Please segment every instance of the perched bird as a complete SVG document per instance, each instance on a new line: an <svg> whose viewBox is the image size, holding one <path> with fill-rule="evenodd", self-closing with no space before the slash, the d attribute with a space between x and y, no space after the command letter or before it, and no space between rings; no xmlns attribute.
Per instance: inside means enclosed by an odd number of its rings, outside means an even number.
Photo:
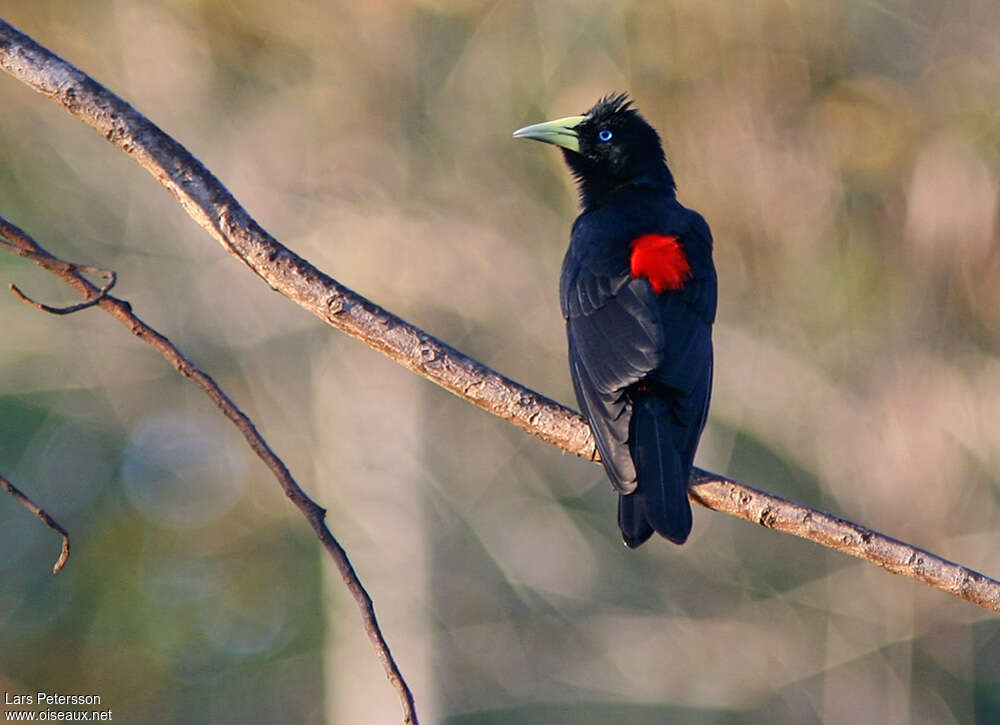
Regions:
<svg viewBox="0 0 1000 725"><path fill-rule="evenodd" d="M693 523L687 488L696 448L707 417L713 372L712 328L717 305L717 279L712 257L712 235L703 217L677 202L674 182L657 133L642 117L625 94L604 97L584 114L521 128L512 135L558 145L578 185L582 210L574 223L560 278L560 301L567 328L570 370L579 405L591 424L603 465L619 496L618 521L625 545L636 548L655 532L680 545L687 539Z"/></svg>

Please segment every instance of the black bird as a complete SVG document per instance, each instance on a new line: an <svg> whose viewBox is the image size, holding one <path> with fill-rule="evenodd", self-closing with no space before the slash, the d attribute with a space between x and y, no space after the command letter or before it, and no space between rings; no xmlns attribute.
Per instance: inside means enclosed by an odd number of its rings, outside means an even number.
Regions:
<svg viewBox="0 0 1000 725"><path fill-rule="evenodd" d="M618 521L625 544L634 549L656 532L679 545L687 539L693 523L687 488L696 448L707 417L713 372L712 326L717 305L717 279L712 257L712 235L703 217L677 202L675 184L656 131L642 118L624 93L603 98L584 114L521 128L513 135L558 145L578 185L582 210L573 224L569 248L563 262L560 283L560 300L567 327L570 370L579 405L591 424L604 467L619 497Z"/></svg>

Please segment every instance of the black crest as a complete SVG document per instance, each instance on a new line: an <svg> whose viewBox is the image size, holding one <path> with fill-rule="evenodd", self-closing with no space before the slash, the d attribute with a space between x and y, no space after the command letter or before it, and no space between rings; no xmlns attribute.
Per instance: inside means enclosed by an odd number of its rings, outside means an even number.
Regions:
<svg viewBox="0 0 1000 725"><path fill-rule="evenodd" d="M606 95L597 101L584 115L590 118L609 118L618 114L627 112L636 113L633 108L633 102L625 91Z"/></svg>

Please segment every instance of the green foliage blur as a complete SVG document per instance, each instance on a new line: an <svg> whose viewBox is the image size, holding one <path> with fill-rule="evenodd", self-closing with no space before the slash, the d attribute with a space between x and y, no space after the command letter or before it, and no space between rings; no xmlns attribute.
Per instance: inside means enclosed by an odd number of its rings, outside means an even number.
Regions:
<svg viewBox="0 0 1000 725"><path fill-rule="evenodd" d="M752 3L517 1L5 0L3 17L125 98L199 157L275 237L342 282L512 378L571 405L556 284L576 197L557 150L510 139L523 124L581 112L607 91L627 90L663 136L682 202L702 212L714 229L720 285L716 386L698 465L862 523L992 575L1000 575L1000 5L994 2L767 0ZM460 725L514 723L980 723L1000 721L1000 625L988 612L839 554L699 508L687 546L656 540L631 553L617 539L614 498L600 468L569 457L421 380L277 296L201 231L153 178L59 107L0 73L0 211L59 257L117 270L117 293L223 385L321 505L364 580L425 721ZM12 500L0 495L0 690L12 696L40 691L99 695L118 723L397 723L400 713L341 581L273 480L207 400L154 353L98 309L63 318L42 315L4 293L0 298L0 471L70 530L74 552L63 574L51 575L59 538ZM53 305L75 302L69 288L26 261L0 253L0 278Z"/></svg>

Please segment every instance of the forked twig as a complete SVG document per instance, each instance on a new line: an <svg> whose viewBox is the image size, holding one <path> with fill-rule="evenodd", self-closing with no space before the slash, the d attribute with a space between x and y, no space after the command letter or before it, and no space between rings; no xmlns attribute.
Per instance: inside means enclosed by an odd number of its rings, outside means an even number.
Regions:
<svg viewBox="0 0 1000 725"><path fill-rule="evenodd" d="M71 265L74 271L79 272L97 274L105 277L109 281L98 290L97 295L87 301L64 307L56 307L35 301L20 290L16 284L10 284L11 291L22 301L35 309L56 315L68 315L96 305L101 301L113 287L118 279L115 272L111 270L105 270L87 265Z"/></svg>

